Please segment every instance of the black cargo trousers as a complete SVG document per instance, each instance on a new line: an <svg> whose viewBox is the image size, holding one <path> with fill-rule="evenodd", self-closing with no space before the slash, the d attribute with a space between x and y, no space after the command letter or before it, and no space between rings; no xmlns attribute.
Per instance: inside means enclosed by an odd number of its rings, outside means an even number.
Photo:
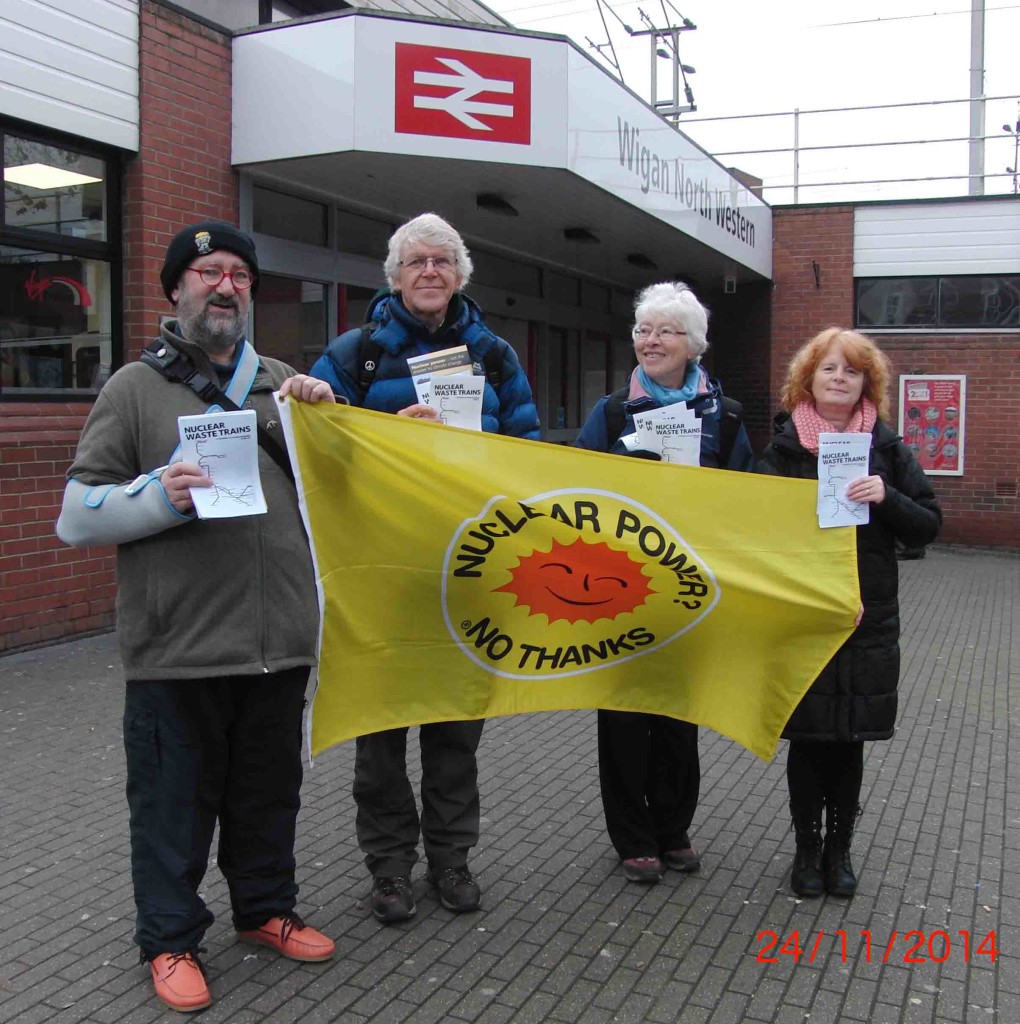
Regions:
<svg viewBox="0 0 1020 1024"><path fill-rule="evenodd" d="M127 681L124 721L132 869L137 914L136 939L146 960L167 952L195 951L214 917L197 892L206 871L215 825L220 826L217 862L228 884L235 928L256 929L271 918L292 913L296 900L294 841L302 778L302 718L309 667L303 666L272 673L187 680Z"/></svg>

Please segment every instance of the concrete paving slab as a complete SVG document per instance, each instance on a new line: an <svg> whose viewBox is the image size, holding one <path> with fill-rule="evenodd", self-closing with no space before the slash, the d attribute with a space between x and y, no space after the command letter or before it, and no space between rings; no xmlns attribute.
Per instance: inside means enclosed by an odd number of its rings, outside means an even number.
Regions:
<svg viewBox="0 0 1020 1024"><path fill-rule="evenodd" d="M866 747L865 810L853 848L862 886L853 901L796 899L787 884L793 845L786 805L784 750L767 766L724 738L702 731L703 796L693 832L704 863L699 875L669 874L658 887L626 883L605 834L598 788L594 711L522 716L489 721L479 753L484 821L472 865L483 886L483 910L456 918L441 908L417 870L418 915L409 923L382 928L367 909L368 881L353 833L353 744L328 751L306 775L297 843L302 914L338 940L338 958L326 965L299 965L234 942L223 879L212 865L202 890L218 918L205 940L214 1004L200 1015L208 1024L332 1024L607 1022L910 1022L1020 1024L1020 558L1007 553L934 548L924 560L901 563L904 636L899 729L894 740ZM0 1022L9 1023L159 1024L181 1018L157 1003L134 948L121 726L122 682L115 640L108 635L0 657L0 757L3 769L0 850Z"/></svg>

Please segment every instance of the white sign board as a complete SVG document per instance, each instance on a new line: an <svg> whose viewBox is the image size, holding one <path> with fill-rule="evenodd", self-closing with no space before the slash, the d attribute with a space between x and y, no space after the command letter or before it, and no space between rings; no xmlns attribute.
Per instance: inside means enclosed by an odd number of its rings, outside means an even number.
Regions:
<svg viewBox="0 0 1020 1024"><path fill-rule="evenodd" d="M241 35L234 40L234 164L245 164L351 151L409 155L564 169L768 278L772 271L772 211L693 142L670 125L566 39L359 15Z"/></svg>
<svg viewBox="0 0 1020 1024"><path fill-rule="evenodd" d="M568 166L574 173L769 278L772 271L772 231L771 210L693 142L672 127L581 53L570 49L570 76Z"/></svg>

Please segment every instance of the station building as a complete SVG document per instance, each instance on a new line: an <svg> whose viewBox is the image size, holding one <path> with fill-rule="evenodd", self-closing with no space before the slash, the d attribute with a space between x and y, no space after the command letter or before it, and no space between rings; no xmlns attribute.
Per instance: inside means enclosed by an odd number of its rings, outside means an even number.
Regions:
<svg viewBox="0 0 1020 1024"><path fill-rule="evenodd" d="M1015 437L1020 427L1020 204L1010 198L917 203L769 207L745 175L725 169L566 38L516 30L475 0L382 0L373 6L314 0L9 0L0 11L0 135L3 141L5 198L0 234L0 651L106 628L112 623L115 582L112 550L68 550L52 535L66 469L93 398L111 372L138 355L169 311L158 277L166 244L182 225L211 216L240 224L257 239L262 274L249 333L258 350L305 370L334 334L363 322L367 302L381 284L386 241L397 225L425 209L441 213L464 235L477 268L469 290L492 328L514 346L532 381L547 441L569 443L597 398L622 384L634 364L629 333L634 291L657 280L686 279L712 311L708 368L742 404L755 447L765 446L786 361L801 342L828 324L855 325L875 336L900 372L948 389L960 424L956 461L944 464L935 484L947 510L944 540L1020 547Z"/></svg>

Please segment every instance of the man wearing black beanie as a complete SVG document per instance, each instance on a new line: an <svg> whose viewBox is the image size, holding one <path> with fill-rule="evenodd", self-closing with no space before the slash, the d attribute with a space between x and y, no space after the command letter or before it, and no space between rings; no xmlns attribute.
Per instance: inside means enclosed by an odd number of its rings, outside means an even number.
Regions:
<svg viewBox="0 0 1020 1024"><path fill-rule="evenodd" d="M166 296L177 308L178 334L198 345L212 357L217 353L231 354L245 330L251 300L258 288L258 263L254 243L248 235L228 224L215 221L204 221L179 231L169 245L160 278ZM230 267L242 275L240 279L232 277Z"/></svg>
<svg viewBox="0 0 1020 1024"><path fill-rule="evenodd" d="M159 997L173 1009L189 1013L212 1001L198 952L213 916L199 895L216 823L221 827L217 861L228 883L234 926L241 941L267 946L292 959L317 962L333 956L334 943L297 916L294 844L299 799L304 692L315 655L318 617L313 570L272 392L304 401L333 401L330 387L258 353L244 337L252 296L258 285L258 261L252 238L227 223L205 220L181 230L169 243L160 282L177 312L141 360L120 368L100 391L70 468L57 533L69 545L118 545L117 628L127 682L124 721L132 868L137 914L135 936ZM190 490L212 485L199 466L179 461L178 417L234 407L254 409L260 429L259 472L268 510L264 515L217 519L197 519Z"/></svg>

